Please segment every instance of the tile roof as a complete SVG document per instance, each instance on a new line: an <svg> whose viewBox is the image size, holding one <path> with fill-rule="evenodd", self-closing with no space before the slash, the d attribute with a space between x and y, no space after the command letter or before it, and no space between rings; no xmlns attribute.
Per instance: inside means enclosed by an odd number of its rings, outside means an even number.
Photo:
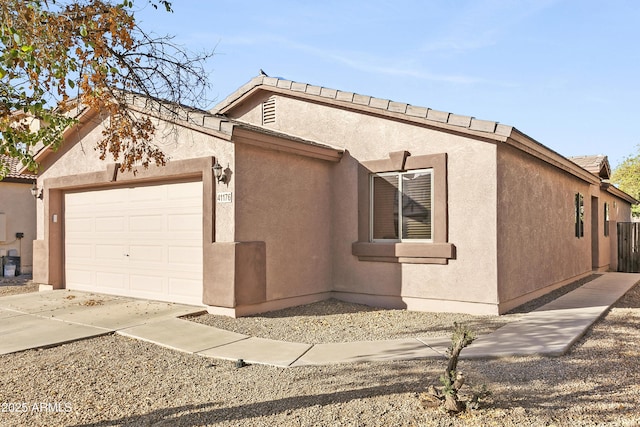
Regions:
<svg viewBox="0 0 640 427"><path fill-rule="evenodd" d="M288 90L299 93L328 99L391 113L398 113L436 123L458 127L478 132L494 134L503 137L509 137L514 127L492 121L475 119L475 117L459 115L452 113L436 110L369 96L291 81L276 77L260 76L255 77L219 103L210 112L214 114L224 114L226 108L258 86L267 86L277 89Z"/></svg>
<svg viewBox="0 0 640 427"><path fill-rule="evenodd" d="M253 78L217 104L210 112L215 117L225 119L227 113L256 91L263 90L330 103L343 108L353 109L419 123L449 131L459 132L474 136L507 143L544 161L570 173L581 179L594 183L602 178L598 175L589 172L555 151L511 126L494 121L476 119L475 117L461 115L379 98L287 80L282 78L260 75Z"/></svg>
<svg viewBox="0 0 640 427"><path fill-rule="evenodd" d="M329 145L320 143L306 139L287 134L282 133L274 130L261 127L238 121L232 120L231 122L234 126L254 132L266 135L268 135L287 140L300 143L306 145L333 150L342 153L344 150L333 147Z"/></svg>
<svg viewBox="0 0 640 427"><path fill-rule="evenodd" d="M9 179L16 180L33 181L38 177L36 175L28 174L20 174L19 172L22 167L18 159L14 158L4 155L0 155L0 162L9 167L9 172L4 179L10 178Z"/></svg>
<svg viewBox="0 0 640 427"><path fill-rule="evenodd" d="M608 161L608 157L604 155L587 155L583 156L579 156L569 157L567 158L584 169L597 176L603 179L609 179L611 174L611 169L610 165Z"/></svg>

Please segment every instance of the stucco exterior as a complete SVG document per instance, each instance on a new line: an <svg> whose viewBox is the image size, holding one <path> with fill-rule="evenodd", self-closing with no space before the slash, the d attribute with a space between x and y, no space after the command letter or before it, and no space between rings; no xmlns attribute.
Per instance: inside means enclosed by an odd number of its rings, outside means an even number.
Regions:
<svg viewBox="0 0 640 427"><path fill-rule="evenodd" d="M332 228L331 219L332 203L331 198L332 178L331 173L332 163L274 151L236 142L236 170L238 194L236 201L236 241L258 241L265 242L268 256L266 262L266 301L280 300L287 298L326 293L332 290L331 245Z"/></svg>
<svg viewBox="0 0 640 427"><path fill-rule="evenodd" d="M276 96L277 121L268 127L281 132L324 143L348 151L336 168L337 179L333 191L333 252L333 289L342 298L356 301L365 300L372 304L428 310L436 310L443 301L448 301L459 310L489 310L497 301L496 287L486 285L497 281L496 248L496 145L463 136L392 120L383 120L378 116L283 96ZM456 241L457 262L445 266L363 262L352 256L352 243L358 240L358 205L359 181L366 180L368 175L359 178L358 164L388 158L390 152L408 150L412 157L431 154L452 153L447 162L449 234L451 241ZM229 117L256 125L261 125L261 104L266 98L261 94L256 94L255 98L245 99L241 106L228 112ZM452 299L451 283L464 284L465 291ZM424 299L427 287L430 298ZM478 208L491 205L490 209Z"/></svg>
<svg viewBox="0 0 640 427"><path fill-rule="evenodd" d="M20 274L31 274L33 266L33 255L32 246L36 236L36 200L30 191L36 178L28 173L21 176L18 172L18 165L16 160L1 156L0 161L10 168L4 179L0 181L0 257L13 254L20 257ZM0 275L4 274L0 267ZM23 237L18 237L20 232Z"/></svg>
<svg viewBox="0 0 640 427"><path fill-rule="evenodd" d="M342 160L334 169L333 223L333 294L339 298L379 305L425 310L442 310L500 313L595 271L615 268L615 222L627 220L631 199L614 195L601 188L601 180L513 128L505 129L496 123L478 122L470 117L458 116L324 88L278 80L265 83L271 90L244 88L221 103L219 110L231 118L346 150ZM356 199L368 199L368 189L361 184L371 172L366 166L368 162L382 160L399 151L409 152L410 158L427 155L447 154L447 241L454 247L455 257L444 265L406 260L395 262L356 255L353 242L363 242L367 237L362 225L368 216L361 213L369 207ZM575 236L575 210L574 197L577 192L585 197L585 235L579 238ZM276 105L276 121L263 124L262 107L267 100ZM610 208L610 234L604 237L603 204L616 205L615 212ZM433 120L412 120L414 116ZM492 129L492 135L481 133Z"/></svg>
<svg viewBox="0 0 640 427"><path fill-rule="evenodd" d="M41 152L42 172L38 181L45 191L38 208L38 241L34 243L37 280L64 288L64 193L71 191L90 191L101 188L148 185L181 180L202 180L203 186L202 302L210 311L235 316L261 312L333 297L372 305L420 310L498 314L592 272L615 268L615 223L630 220L630 205L635 201L597 176L509 126L365 96L260 76L230 95L211 112L191 112L188 117L168 122L146 110L142 102L133 102L131 108L141 114L150 114L159 126L155 141L171 159L166 167L141 170L135 174L118 172L116 163L100 161L92 148L101 136L101 118L91 110L83 114L80 125L68 132L60 152ZM376 241L370 236L371 175L414 170L430 171L433 237L426 241ZM584 235L575 237L575 194L584 195ZM217 181L211 167L217 162L225 168L225 180ZM604 203L608 208L610 231L605 237Z"/></svg>
<svg viewBox="0 0 640 427"><path fill-rule="evenodd" d="M14 251L20 258L20 274L31 274L33 266L32 243L36 236L36 202L31 193L32 184L28 182L12 182L0 181L0 226L3 232L0 236L0 256L8 255ZM23 233L23 238L17 238L17 233Z"/></svg>
<svg viewBox="0 0 640 427"><path fill-rule="evenodd" d="M575 213L574 194L581 193L588 199L591 193L591 185L595 185L568 174L528 154L504 145L499 151L498 252L500 306L510 308L523 300L522 296L539 293L541 289L560 285L590 273L592 269L590 231L585 226L585 235L582 239L575 236ZM589 223L591 212L587 208L584 222Z"/></svg>

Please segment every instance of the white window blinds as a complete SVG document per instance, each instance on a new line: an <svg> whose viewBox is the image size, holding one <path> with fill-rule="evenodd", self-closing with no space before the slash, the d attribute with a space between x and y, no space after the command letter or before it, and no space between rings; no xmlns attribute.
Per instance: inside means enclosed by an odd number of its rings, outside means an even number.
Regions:
<svg viewBox="0 0 640 427"><path fill-rule="evenodd" d="M423 170L400 173L386 173L372 176L371 194L372 200L371 236L372 240L432 240L432 170Z"/></svg>

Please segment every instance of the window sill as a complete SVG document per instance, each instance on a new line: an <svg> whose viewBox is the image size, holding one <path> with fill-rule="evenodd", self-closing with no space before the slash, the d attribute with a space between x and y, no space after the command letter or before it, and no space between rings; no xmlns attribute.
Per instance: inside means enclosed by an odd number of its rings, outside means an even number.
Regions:
<svg viewBox="0 0 640 427"><path fill-rule="evenodd" d="M360 242L354 242L352 245L352 254L362 261L401 263L428 264L436 264L447 265L449 259L455 259L455 246L450 243L402 243L398 242L384 243Z"/></svg>

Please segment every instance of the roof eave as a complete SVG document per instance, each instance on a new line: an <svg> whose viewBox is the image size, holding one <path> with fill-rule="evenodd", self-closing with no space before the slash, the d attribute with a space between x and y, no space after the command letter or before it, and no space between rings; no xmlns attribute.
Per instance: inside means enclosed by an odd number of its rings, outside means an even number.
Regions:
<svg viewBox="0 0 640 427"><path fill-rule="evenodd" d="M503 142L511 145L567 172L591 184L600 184L600 178L587 171L565 157L547 147L513 127L490 121L480 120L467 116L463 116L362 95L295 82L273 77L257 76L228 96L209 112L211 115L202 114L202 125L188 126L228 140L236 126L217 115L224 115L259 91L275 92L286 96L302 98L314 102L333 105L339 108L393 119L495 142ZM63 138L67 136L72 129L85 123L96 113L90 108L78 117L79 123L65 131ZM53 151L47 147L34 156L39 163ZM255 130L243 129L240 134L247 132L255 134ZM274 137L268 134L267 137L283 140L282 136ZM137 111L149 113L143 107ZM291 137L290 143L296 143L295 138ZM338 156L338 152L334 152L330 157Z"/></svg>
<svg viewBox="0 0 640 427"><path fill-rule="evenodd" d="M0 183L12 183L27 184L31 184L35 181L35 177L30 177L24 176L26 177L6 177L1 180L0 179Z"/></svg>
<svg viewBox="0 0 640 427"><path fill-rule="evenodd" d="M258 92L265 91L291 97L301 98L311 102L327 104L346 110L384 117L441 130L504 143L511 133L512 127L491 121L479 120L472 117L459 115L411 105L330 89L287 81L287 85L281 80L265 77L259 78L254 79L219 104L210 112L225 115ZM268 79L278 80L275 85L266 84L259 81Z"/></svg>
<svg viewBox="0 0 640 427"><path fill-rule="evenodd" d="M384 117L489 141L507 143L571 174L591 184L599 184L600 179L561 155L511 126L503 125L496 122L485 121L466 116L462 116L421 107L417 107L362 95L264 76L257 76L218 104L212 112L220 114L227 114L239 105L259 92L264 91L307 100L313 102L332 105L338 108Z"/></svg>
<svg viewBox="0 0 640 427"><path fill-rule="evenodd" d="M241 143L258 146L264 148L332 162L339 162L344 154L344 150L317 143L281 133L273 132L257 127L238 122L233 124L233 139L234 143Z"/></svg>
<svg viewBox="0 0 640 427"><path fill-rule="evenodd" d="M137 104L134 99L127 107L133 111L151 116L179 126L227 140L231 140L231 132L232 126L226 118L216 116L207 112L203 112L193 111L187 114L188 118L171 118ZM77 117L78 122L64 131L62 136L63 141L67 139L73 130L83 126L93 119L99 113L94 109L88 108ZM48 146L43 148L34 155L34 160L39 164L55 151ZM21 174L28 172L27 168L23 166L18 172Z"/></svg>
<svg viewBox="0 0 640 427"><path fill-rule="evenodd" d="M598 185L601 181L600 178L584 169L565 157L535 140L517 129L513 127L513 131L507 142L507 143L548 163L575 176L580 179L590 184Z"/></svg>
<svg viewBox="0 0 640 427"><path fill-rule="evenodd" d="M210 112L213 114L224 114L231 108L238 103L239 100L245 99L252 90L258 86L262 85L264 80L264 76L258 76L253 78L248 82L229 95L215 106Z"/></svg>
<svg viewBox="0 0 640 427"><path fill-rule="evenodd" d="M606 182L601 183L601 188L613 195L628 202L633 205L640 203L637 199L623 191L619 189L610 183Z"/></svg>
<svg viewBox="0 0 640 427"><path fill-rule="evenodd" d="M83 111L76 117L77 123L69 127L63 131L62 136L62 140L64 141L72 131L88 122L90 120L98 113L91 108L87 108ZM43 146L34 156L34 160L39 164L51 154L55 151L50 146ZM26 166L22 166L18 173L23 174L30 172Z"/></svg>

